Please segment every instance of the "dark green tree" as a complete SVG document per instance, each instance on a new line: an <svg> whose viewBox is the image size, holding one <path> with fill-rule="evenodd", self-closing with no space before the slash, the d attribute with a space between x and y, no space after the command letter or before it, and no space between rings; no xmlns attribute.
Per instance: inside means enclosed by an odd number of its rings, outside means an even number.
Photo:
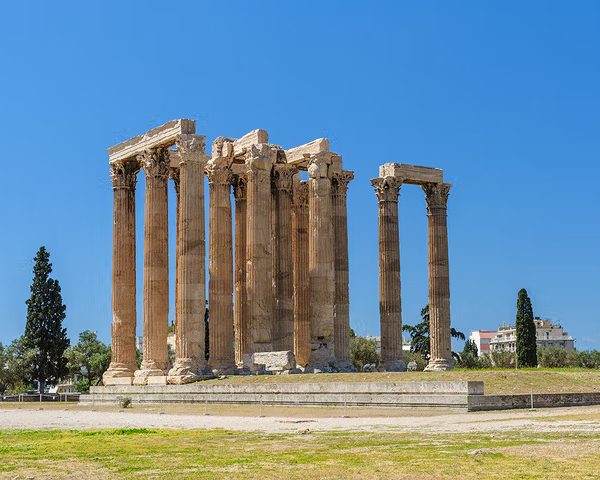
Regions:
<svg viewBox="0 0 600 480"><path fill-rule="evenodd" d="M102 378L102 374L106 371L110 363L111 353L110 347L99 341L95 332L87 330L79 334L79 342L65 351L65 356L68 362L67 366L71 375L74 377L77 388L80 392L88 392L90 386L99 384Z"/></svg>
<svg viewBox="0 0 600 480"><path fill-rule="evenodd" d="M469 354L474 356L478 356L478 349L476 344L474 340L468 339L465 343L462 354Z"/></svg>
<svg viewBox="0 0 600 480"><path fill-rule="evenodd" d="M535 326L531 301L525 289L521 289L518 293L516 320L516 343L517 363L518 367L533 367L537 366L536 328Z"/></svg>
<svg viewBox="0 0 600 480"><path fill-rule="evenodd" d="M430 355L430 339L429 335L430 331L430 320L429 307L427 304L421 311L421 322L413 326L406 324L403 325L403 331L408 332L411 338L411 352L420 353L426 358ZM465 340L465 334L453 328L451 328L451 336L461 340Z"/></svg>
<svg viewBox="0 0 600 480"><path fill-rule="evenodd" d="M373 365L378 366L380 362L380 356L377 352L377 344L375 339L358 336L351 338L350 345L350 354L351 360L354 366L358 371L362 371L365 365Z"/></svg>
<svg viewBox="0 0 600 480"><path fill-rule="evenodd" d="M12 394L25 392L31 385L31 381L34 361L36 350L25 347L23 337L13 340L9 346L5 347L0 346L0 393Z"/></svg>
<svg viewBox="0 0 600 480"><path fill-rule="evenodd" d="M64 353L70 343L62 323L66 316L66 308L62 301L60 285L57 280L50 278L52 270L48 251L42 246L37 253L34 260L34 275L32 284L30 288L31 296L26 302L27 308L27 318L24 336L24 348L35 350L31 382L38 380L40 392L43 392L47 384L56 382L68 373L67 362Z"/></svg>

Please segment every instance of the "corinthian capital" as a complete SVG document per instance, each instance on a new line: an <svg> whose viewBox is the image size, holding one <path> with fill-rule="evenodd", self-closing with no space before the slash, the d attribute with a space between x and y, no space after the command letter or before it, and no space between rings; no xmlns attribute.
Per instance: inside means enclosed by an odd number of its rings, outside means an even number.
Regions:
<svg viewBox="0 0 600 480"><path fill-rule="evenodd" d="M288 164L282 163L280 164L275 164L273 168L272 177L272 186L273 190L278 191L284 191L291 192L292 188L293 180L293 176L298 172L297 168Z"/></svg>
<svg viewBox="0 0 600 480"><path fill-rule="evenodd" d="M202 162L206 161L205 146L206 137L202 135L182 134L176 139L175 143L180 160L181 163L192 161Z"/></svg>
<svg viewBox="0 0 600 480"><path fill-rule="evenodd" d="M354 179L354 172L347 170L343 170L340 172L336 172L332 174L332 193L335 195L340 195L345 196L347 192L348 184L350 181Z"/></svg>
<svg viewBox="0 0 600 480"><path fill-rule="evenodd" d="M321 152L310 157L308 164L308 174L311 179L321 178L325 178L329 177L329 167L332 163L333 159L333 154L330 152Z"/></svg>
<svg viewBox="0 0 600 480"><path fill-rule="evenodd" d="M213 186L216 185L224 185L231 186L233 176L230 168L225 166L218 166L214 165L209 165L207 172L208 172L208 177L209 185Z"/></svg>
<svg viewBox="0 0 600 480"><path fill-rule="evenodd" d="M436 183L429 183L422 185L422 187L426 195L426 201L428 214L432 214L437 212L444 213L447 208L447 202L451 186L450 184Z"/></svg>
<svg viewBox="0 0 600 480"><path fill-rule="evenodd" d="M375 193L377 197L379 202L390 201L397 202L398 198L399 192L402 182L394 177L390 176L385 177L373 179L372 178L371 183L375 189Z"/></svg>
<svg viewBox="0 0 600 480"><path fill-rule="evenodd" d="M165 148L155 148L144 150L137 158L145 172L146 177L161 177L168 178L170 167L170 160L169 151Z"/></svg>
<svg viewBox="0 0 600 480"><path fill-rule="evenodd" d="M307 182L303 181L295 184L293 189L292 198L292 202L294 206L303 206L308 205L308 200L309 190Z"/></svg>
<svg viewBox="0 0 600 480"><path fill-rule="evenodd" d="M245 200L247 197L247 178L243 175L235 175L233 179L232 186L233 184L234 197L238 200Z"/></svg>
<svg viewBox="0 0 600 480"><path fill-rule="evenodd" d="M139 166L134 162L128 162L126 163L110 164L110 173L113 185L113 189L124 189L135 190L137 178L137 173L139 170Z"/></svg>
<svg viewBox="0 0 600 480"><path fill-rule="evenodd" d="M252 144L246 151L245 165L249 174L258 170L270 171L273 165L277 161L278 153L278 149L272 145L268 144Z"/></svg>

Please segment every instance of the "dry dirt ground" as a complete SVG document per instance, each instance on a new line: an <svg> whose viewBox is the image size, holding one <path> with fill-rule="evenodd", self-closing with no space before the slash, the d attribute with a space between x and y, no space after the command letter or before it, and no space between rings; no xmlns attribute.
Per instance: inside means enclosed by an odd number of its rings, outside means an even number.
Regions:
<svg viewBox="0 0 600 480"><path fill-rule="evenodd" d="M600 406L488 412L456 412L448 411L381 409L371 411L363 408L332 409L328 408L259 407L159 405L135 405L125 410L110 406L106 407L48 404L42 406L13 404L0 406L0 430L15 429L33 430L46 429L76 430L110 428L217 429L251 432L278 433L290 433L305 429L324 432L330 431L397 432L417 432L429 434L470 433L492 433L497 431L518 430L533 432L577 432L600 433Z"/></svg>

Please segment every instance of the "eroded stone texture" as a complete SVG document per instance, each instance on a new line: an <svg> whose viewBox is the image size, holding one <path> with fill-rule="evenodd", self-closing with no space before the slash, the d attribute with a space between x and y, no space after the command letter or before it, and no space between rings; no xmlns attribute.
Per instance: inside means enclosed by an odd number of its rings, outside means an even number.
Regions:
<svg viewBox="0 0 600 480"><path fill-rule="evenodd" d="M208 166L208 177L210 189L210 208L209 231L210 238L209 295L209 338L210 347L209 358L209 363L214 372L225 373L232 371L235 365L234 351L233 318L233 272L231 192L232 174L226 158L213 156Z"/></svg>
<svg viewBox="0 0 600 480"><path fill-rule="evenodd" d="M405 370L405 366L402 355L402 322L401 299L400 258L398 221L398 199L401 181L389 176L372 180L378 202L379 272L381 347L381 362L384 369L391 371Z"/></svg>
<svg viewBox="0 0 600 480"><path fill-rule="evenodd" d="M453 368L453 361L451 351L450 320L450 299L447 224L447 202L450 188L449 184L431 184L422 185L426 195L428 222L428 255L430 331L434 332L430 337L430 360L425 370L447 370Z"/></svg>
<svg viewBox="0 0 600 480"><path fill-rule="evenodd" d="M335 261L335 288L334 321L335 352L338 369L352 369L350 358L350 330L349 307L349 270L348 247L347 210L347 192L348 184L354 177L354 173L350 171L340 171L332 174L332 197Z"/></svg>
<svg viewBox="0 0 600 480"><path fill-rule="evenodd" d="M279 351L293 350L293 339L294 331L293 308L292 263L291 215L292 177L297 172L296 168L286 164L277 164L273 166L272 179L272 197L273 205L272 209L273 281L274 309L273 348Z"/></svg>
<svg viewBox="0 0 600 480"><path fill-rule="evenodd" d="M234 256L235 260L234 273L234 339L235 361L238 366L242 366L244 355L251 351L251 336L248 323L246 289L246 236L247 224L246 220L247 198L247 182L244 175L235 175L233 182L233 186L235 202L235 252Z"/></svg>
<svg viewBox="0 0 600 480"><path fill-rule="evenodd" d="M173 368L169 371L168 382L176 384L186 383L198 380L200 376L208 373L204 354L205 340L204 324L205 302L205 242L204 219L204 170L206 162L204 136L187 135L179 138L176 144L180 155L178 187L179 191L177 234L176 291L176 322L175 326L176 346L176 356Z"/></svg>
<svg viewBox="0 0 600 480"><path fill-rule="evenodd" d="M103 376L103 385L111 385L117 383L131 383L136 369L136 348L135 344L136 332L136 246L135 223L135 196L136 178L139 167L136 161L123 164L112 164L110 170L112 179L114 195L112 290L112 354L110 366Z"/></svg>
<svg viewBox="0 0 600 480"><path fill-rule="evenodd" d="M308 237L308 225L309 221L308 208L308 183L300 181L297 174L294 178L292 213L292 231L293 299L294 327L294 352L298 366L306 367L309 361L311 344L309 307L310 301L309 282Z"/></svg>
<svg viewBox="0 0 600 480"><path fill-rule="evenodd" d="M146 185L144 239L144 285L143 338L143 359L140 369L136 371L134 383L145 384L149 382L148 377L161 377L151 381L156 382L165 382L167 365L168 303L168 200L167 185L169 170L169 154L165 148L145 150L138 158L144 170Z"/></svg>
<svg viewBox="0 0 600 480"><path fill-rule="evenodd" d="M246 275L247 312L252 338L251 349L250 353L269 351L273 350L273 304L272 281L271 208L271 169L276 160L277 152L270 144L258 144L249 146L246 155L247 198Z"/></svg>
<svg viewBox="0 0 600 480"><path fill-rule="evenodd" d="M309 180L309 196L308 200L309 220L309 282L310 299L309 312L311 332L311 350L309 360L309 368L327 369L334 366L335 362L334 341L334 308L335 286L334 253L334 240L332 210L331 183L329 168L332 162L332 155L328 153L321 153L312 157L308 166Z"/></svg>
<svg viewBox="0 0 600 480"><path fill-rule="evenodd" d="M252 354L252 362L256 369L259 368L263 368L268 371L277 372L294 369L297 366L293 351L273 351L271 352L259 352Z"/></svg>

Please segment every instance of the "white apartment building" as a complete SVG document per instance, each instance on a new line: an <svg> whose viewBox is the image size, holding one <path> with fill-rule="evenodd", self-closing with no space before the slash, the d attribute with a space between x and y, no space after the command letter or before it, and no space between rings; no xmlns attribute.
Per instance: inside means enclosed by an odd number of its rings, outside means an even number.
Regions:
<svg viewBox="0 0 600 480"><path fill-rule="evenodd" d="M574 339L559 325L547 319L542 319L537 316L534 320L536 327L536 342L538 348L557 347L570 351L574 350ZM513 326L502 326L493 337L490 341L490 351L507 351L516 352L516 328Z"/></svg>

